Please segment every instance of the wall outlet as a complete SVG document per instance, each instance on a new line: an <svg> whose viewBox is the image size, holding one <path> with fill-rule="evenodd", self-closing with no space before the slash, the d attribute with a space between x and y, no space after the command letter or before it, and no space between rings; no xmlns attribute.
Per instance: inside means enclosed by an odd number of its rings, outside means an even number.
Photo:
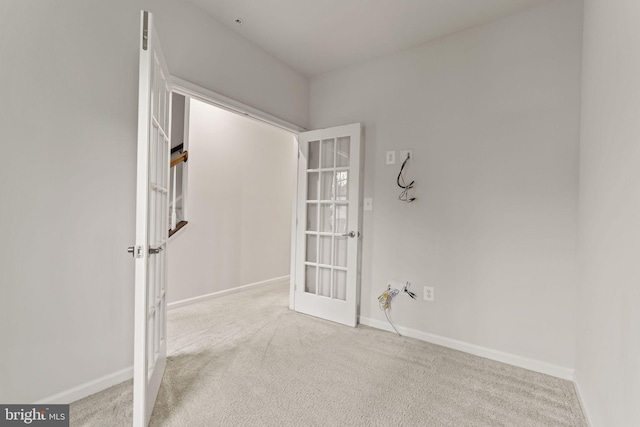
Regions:
<svg viewBox="0 0 640 427"><path fill-rule="evenodd" d="M407 157L407 154L409 157L409 161L410 163L413 159L413 153L411 149L406 149L404 150L400 150L400 159L403 163Z"/></svg>
<svg viewBox="0 0 640 427"><path fill-rule="evenodd" d="M387 151L386 154L386 164L389 165L395 164L395 151Z"/></svg>
<svg viewBox="0 0 640 427"><path fill-rule="evenodd" d="M432 302L435 300L434 289L434 287L426 286L424 286L424 300Z"/></svg>

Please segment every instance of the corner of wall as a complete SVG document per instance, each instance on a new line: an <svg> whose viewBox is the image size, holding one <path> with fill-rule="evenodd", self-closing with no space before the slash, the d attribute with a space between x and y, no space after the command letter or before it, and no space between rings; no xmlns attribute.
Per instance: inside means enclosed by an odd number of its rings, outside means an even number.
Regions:
<svg viewBox="0 0 640 427"><path fill-rule="evenodd" d="M587 404L581 388L577 370L573 374L573 382L576 393L584 416L587 423L588 427L593 427L593 423L591 421Z"/></svg>

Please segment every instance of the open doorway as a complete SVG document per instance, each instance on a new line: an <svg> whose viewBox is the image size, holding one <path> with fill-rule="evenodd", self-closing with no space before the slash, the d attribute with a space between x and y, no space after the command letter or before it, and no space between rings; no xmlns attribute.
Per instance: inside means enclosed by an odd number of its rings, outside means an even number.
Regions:
<svg viewBox="0 0 640 427"><path fill-rule="evenodd" d="M289 283L291 256L292 209L294 193L296 162L292 154L297 146L295 135L275 126L236 114L192 98L173 93L174 106L185 106L174 111L172 139L174 146L183 145L176 153L188 150L188 161L181 166L186 173L177 175L180 194L179 219L189 223L169 239L168 306L172 308L243 289L278 282ZM180 116L187 118L181 122Z"/></svg>
<svg viewBox="0 0 640 427"><path fill-rule="evenodd" d="M289 306L297 311L332 320L331 314L346 312L352 320L343 323L356 326L356 319L362 194L361 124L353 124L300 133L303 129L182 80L170 76L150 13L141 11L136 224L136 244L127 249L136 259L135 278L134 425L147 425L166 364L166 310L168 301L173 307L276 281L289 282ZM169 219L170 168L172 92L191 97L188 109L185 102L185 133L193 140L195 122L203 127L200 153L208 153L208 161L199 165L201 196L196 200L193 182L182 189L182 223L189 221L194 225L177 230L176 177L173 181L172 212ZM239 120L235 113L256 119L262 129L287 135L282 155L273 155L274 146L263 142L270 139L263 134L253 135L248 139L260 144L249 148L227 136L208 132L208 125L221 122L206 116L196 121L193 115L198 105L204 108L213 104L235 112L227 118ZM320 311L304 310L295 303L300 296L313 299L322 298L338 301L337 305L325 304ZM274 211L274 202L279 198L271 194L265 197L270 189L288 197L290 210ZM265 178L273 172L290 178L273 184ZM339 218L348 218L349 230L338 230ZM318 242L330 239L332 243L319 253ZM289 258L290 264L279 273L279 260ZM193 159L184 177L195 177ZM352 253L351 262L343 263L342 253ZM166 227L174 230L172 242L167 240ZM346 252L341 252L340 239L348 240ZM274 224L291 224L288 233ZM184 143L183 150L194 149L194 144ZM165 262L170 252L175 253L171 263ZM309 240L316 241L315 252L311 250ZM349 190L344 194L335 191L338 187ZM205 100L207 104L196 104L195 100ZM247 160L257 158L256 162L247 165Z"/></svg>

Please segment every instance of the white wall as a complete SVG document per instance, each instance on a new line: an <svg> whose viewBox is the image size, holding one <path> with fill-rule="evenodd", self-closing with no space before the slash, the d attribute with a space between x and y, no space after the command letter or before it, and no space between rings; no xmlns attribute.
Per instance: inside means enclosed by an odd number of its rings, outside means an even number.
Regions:
<svg viewBox="0 0 640 427"><path fill-rule="evenodd" d="M573 0L549 3L391 56L311 79L311 128L363 121L365 129L365 197L373 197L374 211L364 212L362 304L360 316L386 322L375 298L385 289L387 279L410 281L422 299L415 302L403 296L394 301L393 318L398 325L569 369L573 367L575 343L576 241L582 2ZM399 188L394 184L400 165L385 166L385 151L412 148L415 156L406 176L415 181L417 201L410 205L398 201ZM435 286L435 303L422 301L423 285Z"/></svg>
<svg viewBox="0 0 640 427"><path fill-rule="evenodd" d="M623 427L640 425L640 311L638 307L640 295L640 167L640 52L637 48L640 44L640 2L619 0L606 2L585 0L582 117L582 130L580 150L580 263L576 377L585 406L593 427Z"/></svg>
<svg viewBox="0 0 640 427"><path fill-rule="evenodd" d="M228 289L289 275L291 235L291 210L294 184L292 180L294 164L291 154L295 140L293 134L263 123L234 114L192 99L190 106L189 135L188 219L189 224L170 239L169 250L169 276L168 303L180 301Z"/></svg>
<svg viewBox="0 0 640 427"><path fill-rule="evenodd" d="M303 127L307 124L308 84L306 79L185 2L161 0L112 0L0 1L0 80L4 83L0 105L1 144L4 161L0 173L0 222L3 226L0 264L0 403L25 402L39 400L133 365L133 261L125 249L134 243L139 15L144 6L156 13L158 27L172 73Z"/></svg>
<svg viewBox="0 0 640 427"><path fill-rule="evenodd" d="M308 122L308 79L231 30L212 20L206 13L184 1L176 0L142 0L149 10L159 12L157 18L161 39L172 75L186 80L301 127L306 127Z"/></svg>
<svg viewBox="0 0 640 427"><path fill-rule="evenodd" d="M174 93L172 95L172 99L171 138L171 146L172 148L184 143L185 105L186 100L184 96Z"/></svg>

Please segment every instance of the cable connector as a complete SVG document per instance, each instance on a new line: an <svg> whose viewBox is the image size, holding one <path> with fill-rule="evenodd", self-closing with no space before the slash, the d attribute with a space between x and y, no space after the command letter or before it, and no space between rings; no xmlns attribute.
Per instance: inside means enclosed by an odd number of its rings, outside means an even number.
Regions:
<svg viewBox="0 0 640 427"><path fill-rule="evenodd" d="M390 284L388 284L386 289L378 298L380 310L384 312L387 319L389 323L398 335L401 336L397 329L391 320L389 313L391 309L391 301L401 292L397 289L392 289ZM402 292L407 294L412 299L417 299L417 295L409 290L410 284L409 282L406 282Z"/></svg>
<svg viewBox="0 0 640 427"><path fill-rule="evenodd" d="M415 300L417 299L417 295L409 290L410 284L410 282L406 282L405 287L404 285L403 292L405 293L411 298Z"/></svg>
<svg viewBox="0 0 640 427"><path fill-rule="evenodd" d="M381 310L385 310L390 309L392 300L400 292L396 289L391 289L391 285L388 285L387 290L382 293L378 298Z"/></svg>

